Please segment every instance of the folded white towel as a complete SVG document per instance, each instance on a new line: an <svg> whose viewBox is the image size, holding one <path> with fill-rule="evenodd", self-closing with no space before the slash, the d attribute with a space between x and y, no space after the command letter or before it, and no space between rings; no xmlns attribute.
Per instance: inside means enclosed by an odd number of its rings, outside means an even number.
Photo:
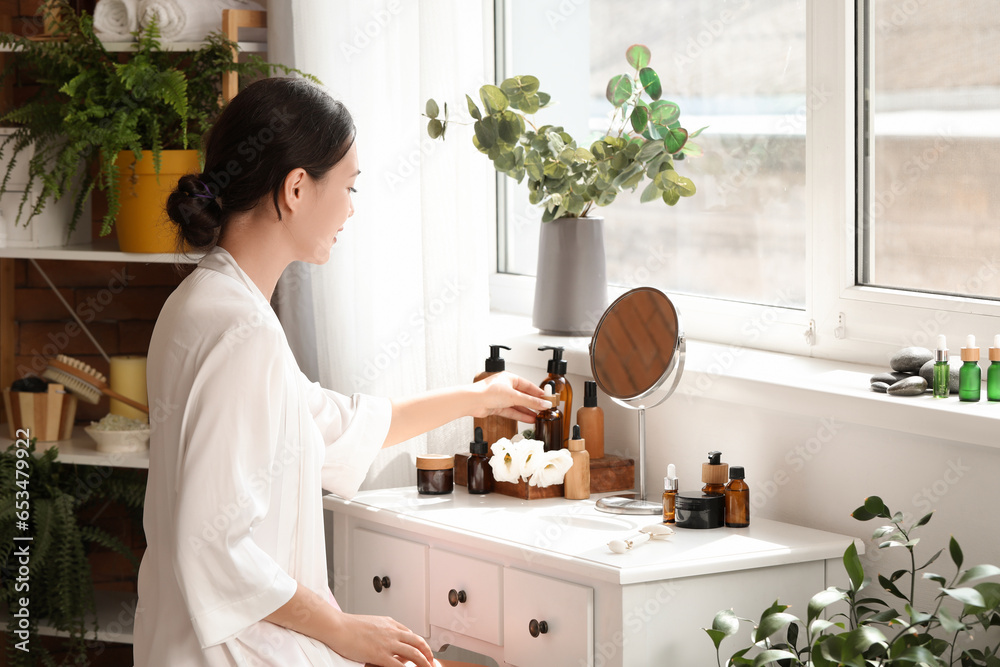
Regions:
<svg viewBox="0 0 1000 667"><path fill-rule="evenodd" d="M103 41L133 41L134 37L131 33L139 29L137 9L138 0L99 0L95 6L93 23L95 32Z"/></svg>
<svg viewBox="0 0 1000 667"><path fill-rule="evenodd" d="M163 42L184 41L201 41L210 33L221 29L222 12L224 8L265 10L263 6L256 2L245 0L138 0L138 22L141 27L146 27L151 19L155 15Z"/></svg>

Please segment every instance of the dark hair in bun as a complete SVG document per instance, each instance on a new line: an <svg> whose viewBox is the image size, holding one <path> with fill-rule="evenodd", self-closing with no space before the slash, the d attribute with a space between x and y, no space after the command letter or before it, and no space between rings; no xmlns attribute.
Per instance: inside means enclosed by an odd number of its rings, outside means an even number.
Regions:
<svg viewBox="0 0 1000 667"><path fill-rule="evenodd" d="M288 172L301 167L313 178L320 179L341 160L353 144L355 128L347 108L313 83L301 78L277 77L259 80L246 87L226 106L207 134L205 142L205 169L203 173L182 176L167 200L167 214L178 226L178 252L183 252L185 242L194 250L207 251L217 243L233 213L253 210L268 194L280 220L279 193Z"/></svg>

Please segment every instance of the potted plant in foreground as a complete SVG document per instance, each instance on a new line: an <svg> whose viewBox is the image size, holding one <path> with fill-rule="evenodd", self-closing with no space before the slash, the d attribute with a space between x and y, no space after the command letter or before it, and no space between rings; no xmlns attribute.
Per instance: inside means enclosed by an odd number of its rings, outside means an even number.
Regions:
<svg viewBox="0 0 1000 667"><path fill-rule="evenodd" d="M539 80L532 76L516 76L505 80L498 86L484 85L479 94L483 110L467 95L468 112L474 120L473 144L491 160L495 169L520 183L527 176L530 203L543 206L533 322L543 333L579 335L592 333L597 318L608 304L603 243L603 218L592 217L593 207L609 206L623 189L635 190L644 180L649 180L640 197L643 203L658 199L671 206L696 193L694 182L676 172L673 160L702 154L700 148L689 141L702 131L690 132L681 126L679 105L661 98L662 88L658 75L650 66L650 49L638 43L626 49L626 60L634 71L611 78L605 95L614 108L608 133L584 148L559 125L535 126L528 117L549 104L550 96L539 90ZM444 138L449 123L446 103L443 112L434 99L426 102L427 130L432 138Z"/></svg>
<svg viewBox="0 0 1000 667"><path fill-rule="evenodd" d="M28 186L17 210L17 221L29 221L48 203L73 193L74 207L68 230L74 229L95 186L107 193L108 209L102 220L101 236L107 235L116 223L121 250L133 252L173 252L174 236L163 216L163 202L182 174L200 171L201 138L220 111L222 74L234 71L241 79L280 72L303 74L297 70L265 62L253 54L244 62L232 62L236 44L220 33L213 33L197 52L163 51L155 21L138 33L133 52L126 54L109 53L93 29L93 17L85 12L76 13L66 0L57 0L42 6L47 21L54 23L64 42L38 42L8 34L0 34L0 45L14 47L17 65L40 82L37 94L21 106L0 116L0 124L13 124L18 128L0 143L0 158L10 150L14 158L28 154L28 185L39 191L33 201ZM2 196L15 165L12 160L0 186ZM164 234L145 235L160 224ZM3 75L9 75L14 62Z"/></svg>
<svg viewBox="0 0 1000 667"><path fill-rule="evenodd" d="M722 641L738 632L740 621L755 623L728 610L718 612L708 633L715 646L718 665L790 665L877 667L910 665L978 667L1000 667L1000 641L994 628L1000 627L1000 583L980 581L1000 575L1000 567L986 563L963 569L964 554L953 536L947 548L956 573L948 577L927 570L945 551L940 549L918 568L915 551L919 539L912 532L930 521L933 511L905 527L903 513L892 513L879 496L871 496L851 516L863 522L879 517L891 522L873 531L880 550L903 547L909 552L909 568L895 570L889 577L879 574L877 580L886 595L904 602L902 611L865 590L870 583L853 542L842 557L849 579L849 588L831 587L816 594L809 602L804 620L786 612L787 606L776 602L763 613L752 634L753 645L739 649L724 663L719 653ZM918 577L938 589L930 603L934 608L920 609L915 594Z"/></svg>

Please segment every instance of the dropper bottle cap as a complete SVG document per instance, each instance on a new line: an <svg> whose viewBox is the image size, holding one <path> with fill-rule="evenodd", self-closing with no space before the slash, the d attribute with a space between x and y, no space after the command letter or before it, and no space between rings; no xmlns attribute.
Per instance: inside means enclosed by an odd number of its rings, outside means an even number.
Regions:
<svg viewBox="0 0 1000 667"><path fill-rule="evenodd" d="M1000 362L1000 334L996 334L994 338L993 345L988 352L990 361L996 362Z"/></svg>
<svg viewBox="0 0 1000 667"><path fill-rule="evenodd" d="M554 383L551 379L543 384L544 397L550 401L553 407L558 407L559 401L559 396L554 394Z"/></svg>
<svg viewBox="0 0 1000 667"><path fill-rule="evenodd" d="M585 440L580 437L580 429L579 425L573 425L572 437L568 440L567 447L570 451L584 451L585 447Z"/></svg>
<svg viewBox="0 0 1000 667"><path fill-rule="evenodd" d="M678 479L676 476L675 464L668 464L667 475L664 479L664 487L666 491L678 491Z"/></svg>
<svg viewBox="0 0 1000 667"><path fill-rule="evenodd" d="M963 362L973 361L978 362L980 357L980 351L976 344L975 336L972 334L968 334L966 341L966 346L961 349L961 358Z"/></svg>
<svg viewBox="0 0 1000 667"><path fill-rule="evenodd" d="M937 348L935 352L935 362L947 362L949 358L949 351L947 348L946 336L940 333L937 337Z"/></svg>
<svg viewBox="0 0 1000 667"><path fill-rule="evenodd" d="M584 407L590 408L597 407L597 385L595 381L585 381L584 388Z"/></svg>
<svg viewBox="0 0 1000 667"><path fill-rule="evenodd" d="M482 427L475 427L475 436L474 441L470 443L470 454L483 456L487 454L489 445L483 438L483 434Z"/></svg>

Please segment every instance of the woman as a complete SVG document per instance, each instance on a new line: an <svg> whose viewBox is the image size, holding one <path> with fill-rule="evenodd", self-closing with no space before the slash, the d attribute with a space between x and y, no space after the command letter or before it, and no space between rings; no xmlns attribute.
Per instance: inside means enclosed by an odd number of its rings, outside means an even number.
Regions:
<svg viewBox="0 0 1000 667"><path fill-rule="evenodd" d="M352 210L351 194L359 172L353 122L345 107L305 80L276 78L252 83L229 103L207 136L204 174L182 177L166 205L182 239L208 253L165 302L153 332L146 366L152 430L144 523L148 546L139 570L135 634L135 666L222 665L339 666L361 662L394 667L408 661L427 667L433 658L426 641L392 619L342 613L328 588L321 499L322 489L348 498L357 491L378 451L463 416L502 415L529 422L547 404L537 386L506 372L474 384L393 401L359 394L347 397L310 382L299 369L269 302L278 277L292 260L323 264Z"/></svg>

